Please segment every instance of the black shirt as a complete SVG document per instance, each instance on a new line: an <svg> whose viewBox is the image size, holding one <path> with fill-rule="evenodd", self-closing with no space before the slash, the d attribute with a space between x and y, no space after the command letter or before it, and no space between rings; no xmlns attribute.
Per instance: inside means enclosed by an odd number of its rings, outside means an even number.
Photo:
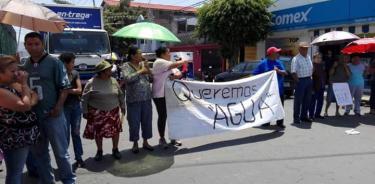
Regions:
<svg viewBox="0 0 375 184"><path fill-rule="evenodd" d="M69 80L72 87L72 89L78 88L77 87L77 83L76 81L80 79L79 74L76 70L74 70L70 73L68 73ZM80 96L82 95L78 94L80 95L73 94L69 94L66 99L64 105L72 105L76 104L80 102Z"/></svg>

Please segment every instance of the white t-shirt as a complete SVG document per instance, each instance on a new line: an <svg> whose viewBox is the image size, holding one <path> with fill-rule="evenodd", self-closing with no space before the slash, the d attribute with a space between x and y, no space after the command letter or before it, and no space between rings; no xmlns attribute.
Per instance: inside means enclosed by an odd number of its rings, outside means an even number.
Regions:
<svg viewBox="0 0 375 184"><path fill-rule="evenodd" d="M157 58L153 65L152 73L153 75L153 79L152 90L153 98L160 98L165 97L165 93L164 88L166 79L167 80L169 80L169 76L172 74L175 74L179 72L180 71L176 68L172 69L169 69L170 65L174 62L165 60L166 59Z"/></svg>

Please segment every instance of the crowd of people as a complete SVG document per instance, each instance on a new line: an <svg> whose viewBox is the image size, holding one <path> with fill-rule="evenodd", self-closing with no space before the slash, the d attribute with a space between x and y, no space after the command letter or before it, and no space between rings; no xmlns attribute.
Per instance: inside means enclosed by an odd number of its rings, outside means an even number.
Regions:
<svg viewBox="0 0 375 184"><path fill-rule="evenodd" d="M361 55L357 54L347 55L341 55L335 60L330 68L326 68L324 63L329 61L322 61L322 55L318 52L313 54L312 61L308 53L309 44L306 42L300 42L298 46L299 53L291 60L291 75L296 83L294 97L293 120L293 124L299 124L303 122L307 122L311 123L315 119L323 119L328 116L328 110L332 102L336 103L336 111L335 116L341 116L339 111L340 107L336 100L333 88L333 83L346 83L348 84L354 105L350 105L344 106L345 110L344 115L348 115L352 109L355 116L362 116L360 108L363 93L365 84L365 80L364 76L371 75L371 85L370 110L369 114L375 114L374 106L375 98L374 84L375 82L374 61L371 61L369 66L365 65L361 62ZM277 59L281 49L274 47L267 48L267 57L257 66L253 72L254 75L265 72L274 70L276 71L279 84L279 93L282 103L284 102L283 89L283 78L288 74L285 70L283 65ZM323 107L324 95L327 86L326 104L323 117L321 113ZM276 123L281 128L285 128L281 120ZM265 127L270 124L264 124Z"/></svg>
<svg viewBox="0 0 375 184"><path fill-rule="evenodd" d="M153 151L154 147L147 141L153 137L152 130L152 100L155 104L158 116L157 122L159 137L159 145L166 150L168 145L165 135L167 111L164 87L166 80L180 79L183 75L177 68L189 63L182 60L174 62L170 61L171 56L168 48L162 47L156 50L156 60L151 71L147 62L142 57L141 50L135 47L129 47L127 61L121 68L123 82L112 77L112 64L107 61L101 61L95 68L96 75L82 88L78 72L74 70L75 56L71 53L63 53L57 59L45 53L41 35L33 31L25 36L25 47L30 56L24 65L20 66L16 58L9 56L0 56L0 115L0 148L3 150L7 173L5 184L21 184L23 168L26 164L30 176L38 177L41 183L49 184L55 182L49 151L49 144L54 154L60 179L65 184L71 184L76 183L75 169L85 167L80 129L82 116L87 122L83 134L83 138L95 140L97 150L94 160L100 162L103 158L103 138L112 138L112 155L114 159L121 159L121 154L118 147L120 134L123 130L122 120L126 115L129 126L129 139L133 144L131 151L135 154L140 152L138 142L140 138L140 129L143 140L142 147L144 151ZM370 71L360 61L360 55L348 56L343 56L331 66L327 77L322 59L321 54L315 53L312 61L308 55L308 44L303 42L298 45L300 53L292 59L291 72L296 83L294 104L293 123L310 122L314 119L328 116L327 111L331 102L336 102L331 84L339 82L348 82L354 101L354 108L347 106L345 110L346 116L353 108L355 115L361 115L360 104L364 86L364 73ZM275 70L277 74L280 99L284 104L283 79L288 73L278 59L279 48L271 47L267 49L267 58L261 62L253 72L254 75ZM375 77L373 72L372 82L371 105L371 113L375 115ZM70 142L71 136L76 162L71 164L68 149ZM321 115L326 84L328 86L325 113ZM277 120L277 126L284 129L284 120ZM181 146L180 140L170 140L172 145ZM336 115L340 115L338 104L336 110Z"/></svg>

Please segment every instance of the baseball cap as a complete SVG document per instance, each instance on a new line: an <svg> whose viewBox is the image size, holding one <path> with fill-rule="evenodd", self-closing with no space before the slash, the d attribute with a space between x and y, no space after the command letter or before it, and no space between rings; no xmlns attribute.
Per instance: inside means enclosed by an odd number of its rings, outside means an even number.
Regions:
<svg viewBox="0 0 375 184"><path fill-rule="evenodd" d="M269 47L267 50L267 55L271 55L271 54L280 52L282 50L279 48L273 47Z"/></svg>

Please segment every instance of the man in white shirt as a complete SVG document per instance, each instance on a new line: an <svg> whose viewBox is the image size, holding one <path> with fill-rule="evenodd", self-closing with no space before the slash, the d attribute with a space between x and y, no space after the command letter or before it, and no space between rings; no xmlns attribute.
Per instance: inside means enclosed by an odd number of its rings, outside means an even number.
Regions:
<svg viewBox="0 0 375 184"><path fill-rule="evenodd" d="M153 98L158 114L158 130L160 137L159 144L165 148L167 148L167 144L165 138L165 130L167 115L164 86L166 80L171 79L171 80L181 78L182 76L181 72L177 68L188 62L186 61L179 61L175 62L169 61L171 57L169 49L165 47L162 47L156 50L156 54L157 58L153 65L153 71L152 69L153 79L153 83L152 88ZM181 142L175 140L171 140L172 145L181 146Z"/></svg>
<svg viewBox="0 0 375 184"><path fill-rule="evenodd" d="M292 60L291 67L291 72L294 79L296 83L295 92L294 104L293 123L298 124L302 123L300 121L307 122L312 122L312 120L307 117L307 113L309 106L311 98L312 92L312 79L313 65L311 59L307 54L309 46L309 44L305 42L300 42L298 46L299 46L299 54L295 56Z"/></svg>

